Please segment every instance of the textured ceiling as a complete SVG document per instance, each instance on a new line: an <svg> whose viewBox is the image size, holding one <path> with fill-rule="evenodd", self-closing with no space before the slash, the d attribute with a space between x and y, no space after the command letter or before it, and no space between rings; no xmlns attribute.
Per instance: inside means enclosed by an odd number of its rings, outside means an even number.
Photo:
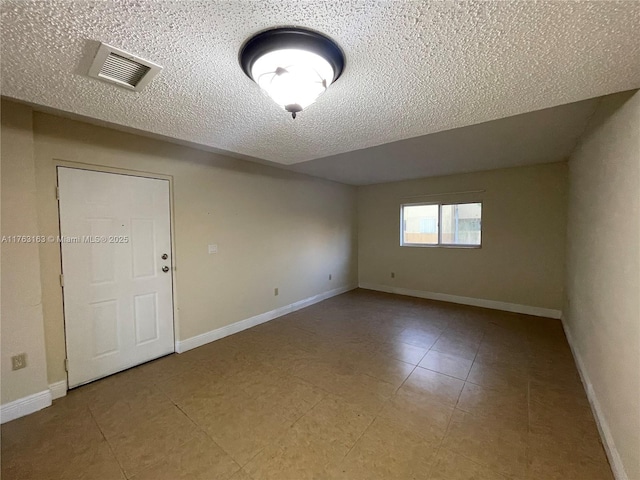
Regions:
<svg viewBox="0 0 640 480"><path fill-rule="evenodd" d="M465 127L454 129L300 163L286 167L292 170L353 185L363 185L410 179L561 161L566 160L576 145L601 98L596 98Z"/></svg>
<svg viewBox="0 0 640 480"><path fill-rule="evenodd" d="M292 164L640 87L640 2L585 1L453 2L260 0L256 1L192 1L137 0L133 1L2 0L2 94L23 101L236 154L286 164ZM236 60L241 43L257 31L279 25L299 25L321 31L335 39L346 53L346 72L319 100L294 120L271 101L243 73ZM160 75L142 92L131 92L85 76L100 40L165 66Z"/></svg>

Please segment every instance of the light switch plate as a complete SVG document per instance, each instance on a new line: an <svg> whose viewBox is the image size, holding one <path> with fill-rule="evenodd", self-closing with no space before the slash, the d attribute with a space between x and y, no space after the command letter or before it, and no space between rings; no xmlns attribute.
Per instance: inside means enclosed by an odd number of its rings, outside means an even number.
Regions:
<svg viewBox="0 0 640 480"><path fill-rule="evenodd" d="M208 245L208 253L211 254L216 254L218 251L218 245L216 244L211 244L213 245Z"/></svg>

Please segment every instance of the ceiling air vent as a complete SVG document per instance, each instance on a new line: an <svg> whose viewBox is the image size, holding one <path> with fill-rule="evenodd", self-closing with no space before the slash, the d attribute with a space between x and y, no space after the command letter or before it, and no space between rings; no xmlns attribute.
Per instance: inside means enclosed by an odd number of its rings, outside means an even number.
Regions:
<svg viewBox="0 0 640 480"><path fill-rule="evenodd" d="M89 70L89 76L95 78L135 91L140 91L162 70L161 66L106 44L102 43Z"/></svg>

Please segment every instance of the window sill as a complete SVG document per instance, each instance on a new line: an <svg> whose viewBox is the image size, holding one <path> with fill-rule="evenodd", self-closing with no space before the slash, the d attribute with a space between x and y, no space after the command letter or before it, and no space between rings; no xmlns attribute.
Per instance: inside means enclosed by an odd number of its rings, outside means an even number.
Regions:
<svg viewBox="0 0 640 480"><path fill-rule="evenodd" d="M463 245L441 244L401 244L400 247L407 247L430 248L443 248L464 249L481 249L483 245Z"/></svg>

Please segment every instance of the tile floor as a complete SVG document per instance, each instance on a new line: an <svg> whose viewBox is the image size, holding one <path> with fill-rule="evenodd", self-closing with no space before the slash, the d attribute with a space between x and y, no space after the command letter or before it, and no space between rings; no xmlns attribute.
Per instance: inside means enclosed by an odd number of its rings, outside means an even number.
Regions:
<svg viewBox="0 0 640 480"><path fill-rule="evenodd" d="M189 480L421 479L430 480L612 480L611 474L589 406L559 321L357 290L180 355L172 355L72 391L45 410L2 426L2 479Z"/></svg>

